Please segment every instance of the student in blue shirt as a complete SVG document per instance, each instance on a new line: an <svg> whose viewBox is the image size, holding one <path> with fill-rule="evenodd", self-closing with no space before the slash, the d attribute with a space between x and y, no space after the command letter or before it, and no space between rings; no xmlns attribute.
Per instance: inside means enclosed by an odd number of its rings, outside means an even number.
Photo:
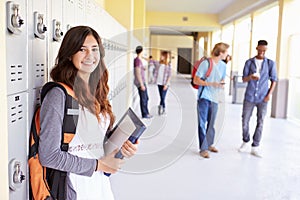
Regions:
<svg viewBox="0 0 300 200"><path fill-rule="evenodd" d="M216 153L219 151L213 146L215 133L214 125L218 109L219 95L221 89L224 89L224 81L226 74L226 64L222 60L226 58L228 54L229 45L221 42L215 45L212 51L210 58L212 62L212 70L209 77L205 79L205 75L209 67L209 61L203 61L200 65L193 80L194 84L200 85L198 92L197 112L198 114L198 132L199 144L200 156L205 158L209 158L209 151Z"/></svg>
<svg viewBox="0 0 300 200"><path fill-rule="evenodd" d="M257 110L257 123L253 137L252 147L251 154L258 157L261 157L261 154L258 148L259 147L262 135L263 123L267 110L267 106L273 92L275 88L277 79L276 66L274 61L269 59L265 57L265 51L266 53L268 43L264 40L259 40L256 48L257 52L256 56L247 60L244 67L243 74L243 81L248 83L246 88L244 100L243 105L242 118L243 142L239 150L241 152L247 151L247 144L250 140L249 127L249 122L253 111L256 106ZM269 88L269 79L271 83Z"/></svg>

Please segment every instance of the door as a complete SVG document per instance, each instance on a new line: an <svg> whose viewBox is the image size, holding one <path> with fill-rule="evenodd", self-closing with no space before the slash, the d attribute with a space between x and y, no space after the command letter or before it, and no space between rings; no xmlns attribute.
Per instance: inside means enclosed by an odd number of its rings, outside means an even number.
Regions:
<svg viewBox="0 0 300 200"><path fill-rule="evenodd" d="M192 62L192 48L178 48L178 64L177 69L178 73L185 74L191 74Z"/></svg>

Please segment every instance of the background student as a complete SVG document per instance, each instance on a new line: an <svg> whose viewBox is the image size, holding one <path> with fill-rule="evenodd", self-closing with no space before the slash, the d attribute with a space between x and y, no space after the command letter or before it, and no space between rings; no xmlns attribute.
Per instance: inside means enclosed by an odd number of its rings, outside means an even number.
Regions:
<svg viewBox="0 0 300 200"><path fill-rule="evenodd" d="M226 58L228 54L229 45L221 42L215 45L211 53L210 59L212 60L212 70L209 77L205 77L207 71L209 67L209 61L203 61L200 65L193 80L194 84L200 85L198 92L197 110L198 116L198 132L199 144L200 156L206 158L210 158L209 151L216 153L219 151L213 145L214 141L215 131L214 125L218 109L219 95L220 89L224 89L223 85L226 74L226 64L222 60Z"/></svg>
<svg viewBox="0 0 300 200"><path fill-rule="evenodd" d="M137 46L136 49L136 53L137 55L135 59L134 60L134 83L136 86L137 87L140 98L140 106L142 117L147 119L152 118L152 115L149 114L148 105L148 101L149 99L148 94L145 77L145 68L143 65L142 60L143 58L142 57L143 47L141 46Z"/></svg>
<svg viewBox="0 0 300 200"><path fill-rule="evenodd" d="M245 93L243 105L242 118L242 136L243 142L239 149L240 153L241 152L247 151L247 144L250 140L249 126L249 122L253 111L256 106L257 109L257 122L253 137L252 147L251 152L254 156L262 157L259 147L262 135L263 125L264 120L267 110L268 103L275 88L277 80L276 66L274 61L265 57L265 53L267 50L267 46L268 44L266 40L259 40L256 48L257 52L256 56L247 60L244 67L243 74L243 81L248 83ZM269 81L271 82L270 87L269 86Z"/></svg>
<svg viewBox="0 0 300 200"><path fill-rule="evenodd" d="M162 51L161 54L159 63L156 66L154 74L154 79L158 86L158 89L160 97L160 103L158 107L158 114L161 115L166 113L165 109L166 107L165 101L167 92L170 84L171 76L171 72L172 68L170 62L170 53L167 51Z"/></svg>

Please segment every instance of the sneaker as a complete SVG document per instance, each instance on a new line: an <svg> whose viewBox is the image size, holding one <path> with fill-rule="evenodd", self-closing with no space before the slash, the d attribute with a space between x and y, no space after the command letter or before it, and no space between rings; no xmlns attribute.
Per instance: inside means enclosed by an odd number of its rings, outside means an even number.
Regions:
<svg viewBox="0 0 300 200"><path fill-rule="evenodd" d="M211 146L207 149L210 151L216 153L218 153L218 149L217 149L213 146Z"/></svg>
<svg viewBox="0 0 300 200"><path fill-rule="evenodd" d="M165 108L162 108L161 116L162 115L166 115L166 113Z"/></svg>
<svg viewBox="0 0 300 200"><path fill-rule="evenodd" d="M246 142L243 142L239 149L237 150L240 152L246 152L248 148L248 146Z"/></svg>
<svg viewBox="0 0 300 200"><path fill-rule="evenodd" d="M160 104L158 107L158 115L161 115L162 113L162 106Z"/></svg>
<svg viewBox="0 0 300 200"><path fill-rule="evenodd" d="M202 151L200 151L200 156L202 156L204 158L209 158L210 157L208 151L206 150Z"/></svg>
<svg viewBox="0 0 300 200"><path fill-rule="evenodd" d="M142 117L145 119L149 119L153 117L152 115L148 114L149 115Z"/></svg>
<svg viewBox="0 0 300 200"><path fill-rule="evenodd" d="M257 157L262 158L261 152L260 152L258 147L252 147L251 152L251 154Z"/></svg>

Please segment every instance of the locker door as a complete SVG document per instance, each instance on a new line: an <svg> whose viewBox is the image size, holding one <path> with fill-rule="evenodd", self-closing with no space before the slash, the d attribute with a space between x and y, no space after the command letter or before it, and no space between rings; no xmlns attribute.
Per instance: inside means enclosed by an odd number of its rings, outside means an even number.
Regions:
<svg viewBox="0 0 300 200"><path fill-rule="evenodd" d="M17 94L8 96L8 145L9 149L8 153L9 163L9 183L10 191L9 193L10 199L25 199L27 196L27 185L28 181L27 170L27 152L28 148L27 131L27 108L28 96L27 92L23 92Z"/></svg>
<svg viewBox="0 0 300 200"><path fill-rule="evenodd" d="M30 76L29 77L29 88L31 89L40 88L47 80L47 44L48 34L49 28L47 24L47 10L45 1L35 0L30 0L28 6L28 39L29 37L28 45L29 61L28 59L29 72Z"/></svg>
<svg viewBox="0 0 300 200"><path fill-rule="evenodd" d="M63 5L61 0L50 0L52 1L48 1L48 20L49 18L48 24L49 30L48 35L49 33L48 42L48 50L49 54L48 61L48 80L50 79L49 72L50 74L51 70L55 64L55 60L61 43L61 41L65 33L63 30L63 20L62 22L63 16Z"/></svg>
<svg viewBox="0 0 300 200"><path fill-rule="evenodd" d="M8 118L8 158L9 164L8 168L9 186L9 199L25 199L27 195L27 148L27 134L28 130L27 123L27 113L28 91L28 53L27 49L28 39L28 34L27 29L28 25L27 20L27 9L25 0L17 0L13 1L6 1L6 24L7 28L6 37L6 45L5 49L6 53L7 83L7 96L8 110L7 114Z"/></svg>
<svg viewBox="0 0 300 200"><path fill-rule="evenodd" d="M26 11L26 5L24 0L18 0L14 1L7 1L6 4L7 31L6 43L7 58L7 82L8 95L12 94L27 90L28 86L27 81L28 77L27 75L28 71L27 66L27 51L26 46L27 48L27 21L25 21L26 16L27 12Z"/></svg>
<svg viewBox="0 0 300 200"><path fill-rule="evenodd" d="M75 21L76 25L85 25L86 21L85 3L85 0L76 0L75 5L75 14L76 12Z"/></svg>
<svg viewBox="0 0 300 200"><path fill-rule="evenodd" d="M70 28L75 26L75 0L64 0L63 3L63 25L64 23L63 31L65 32L70 29Z"/></svg>

